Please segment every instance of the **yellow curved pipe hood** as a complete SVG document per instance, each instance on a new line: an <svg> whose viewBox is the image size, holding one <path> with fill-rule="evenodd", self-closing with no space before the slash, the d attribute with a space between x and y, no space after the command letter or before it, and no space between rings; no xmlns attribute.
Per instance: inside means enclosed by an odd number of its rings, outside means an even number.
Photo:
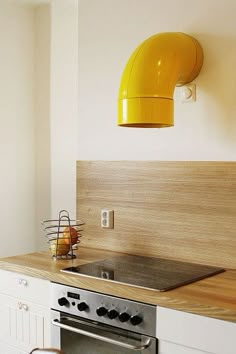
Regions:
<svg viewBox="0 0 236 354"><path fill-rule="evenodd" d="M126 127L158 128L165 127L169 127L174 125L173 116L173 97L175 86L181 86L194 80L200 72L203 62L203 52L199 43L195 38L180 32L170 32L166 33L160 33L153 36L144 41L132 54L127 63L122 76L120 85L118 101L118 125Z"/></svg>

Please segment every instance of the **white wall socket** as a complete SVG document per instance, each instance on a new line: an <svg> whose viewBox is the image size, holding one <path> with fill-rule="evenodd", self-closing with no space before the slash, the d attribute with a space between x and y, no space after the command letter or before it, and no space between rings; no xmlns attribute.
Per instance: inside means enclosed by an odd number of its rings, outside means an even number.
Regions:
<svg viewBox="0 0 236 354"><path fill-rule="evenodd" d="M105 209L101 209L101 226L102 228L106 228L113 229L114 227L114 210Z"/></svg>

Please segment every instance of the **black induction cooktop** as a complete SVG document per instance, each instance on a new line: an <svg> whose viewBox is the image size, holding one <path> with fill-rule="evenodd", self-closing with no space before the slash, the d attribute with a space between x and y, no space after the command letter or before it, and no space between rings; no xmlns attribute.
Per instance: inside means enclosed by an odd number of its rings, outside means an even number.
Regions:
<svg viewBox="0 0 236 354"><path fill-rule="evenodd" d="M215 275L224 271L223 268L185 262L159 258L138 256L134 255L125 255L123 256L116 256L95 262L62 269L62 271L92 277L134 286L162 291L166 291L210 276Z"/></svg>

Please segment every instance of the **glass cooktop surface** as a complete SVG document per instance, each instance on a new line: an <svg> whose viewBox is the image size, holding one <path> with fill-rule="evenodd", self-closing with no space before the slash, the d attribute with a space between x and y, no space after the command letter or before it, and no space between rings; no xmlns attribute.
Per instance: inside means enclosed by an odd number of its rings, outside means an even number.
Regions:
<svg viewBox="0 0 236 354"><path fill-rule="evenodd" d="M116 256L95 262L85 264L62 269L61 271L103 279L110 281L161 291L165 291L208 277L223 272L223 268L185 262L159 258L138 256L134 255L125 255L123 256Z"/></svg>

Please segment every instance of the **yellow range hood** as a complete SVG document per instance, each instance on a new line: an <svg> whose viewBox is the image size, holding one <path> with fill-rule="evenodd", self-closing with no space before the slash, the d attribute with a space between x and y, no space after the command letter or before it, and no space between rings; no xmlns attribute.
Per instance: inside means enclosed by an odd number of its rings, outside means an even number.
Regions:
<svg viewBox="0 0 236 354"><path fill-rule="evenodd" d="M191 82L196 78L200 71L203 63L203 52L199 43L195 38L180 32L169 32L167 33L160 33L153 36L144 41L132 54L127 63L122 76L120 85L118 101L118 125L125 127L157 128L166 127L174 126L173 114L174 106L173 101L173 97L175 86L181 86Z"/></svg>

